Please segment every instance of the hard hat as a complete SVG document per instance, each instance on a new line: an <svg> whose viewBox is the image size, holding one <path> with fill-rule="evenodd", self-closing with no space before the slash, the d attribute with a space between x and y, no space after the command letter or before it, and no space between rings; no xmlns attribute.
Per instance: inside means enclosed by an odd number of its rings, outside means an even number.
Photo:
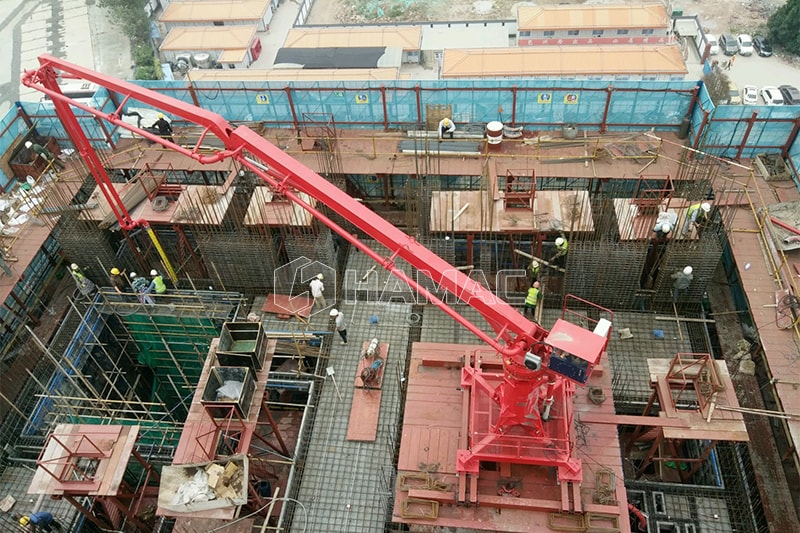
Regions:
<svg viewBox="0 0 800 533"><path fill-rule="evenodd" d="M112 275L118 275L120 274L120 270L117 268L115 267L110 270L110 271Z"/></svg>
<svg viewBox="0 0 800 533"><path fill-rule="evenodd" d="M71 270L73 270L74 271L79 269L78 265L74 263L73 262L70 266Z"/></svg>
<svg viewBox="0 0 800 533"><path fill-rule="evenodd" d="M701 208L704 212L708 213L709 212L711 207L709 203L707 202L705 202L701 204Z"/></svg>
<svg viewBox="0 0 800 533"><path fill-rule="evenodd" d="M134 272L131 272L129 275L130 278L132 279L136 277L138 275Z"/></svg>
<svg viewBox="0 0 800 533"><path fill-rule="evenodd" d="M443 120L443 124L445 125L449 125L451 122L449 118L444 118Z"/></svg>
<svg viewBox="0 0 800 533"><path fill-rule="evenodd" d="M30 523L30 519L27 515L19 518L19 522L22 527L26 526Z"/></svg>
<svg viewBox="0 0 800 533"><path fill-rule="evenodd" d="M531 262L531 267L534 268L538 268L540 265L538 261L535 260Z"/></svg>
<svg viewBox="0 0 800 533"><path fill-rule="evenodd" d="M686 266L683 270L684 275L688 275L692 274L693 270L694 269L690 266Z"/></svg>
<svg viewBox="0 0 800 533"><path fill-rule="evenodd" d="M560 246L564 244L565 241L564 238L560 237L555 240L555 242L556 246Z"/></svg>
<svg viewBox="0 0 800 533"><path fill-rule="evenodd" d="M317 274L316 278L320 280L323 280L324 278L323 274L319 273L320 274Z"/></svg>
<svg viewBox="0 0 800 533"><path fill-rule="evenodd" d="M671 225L668 223L664 223L660 228L663 233L669 233L672 229Z"/></svg>
<svg viewBox="0 0 800 533"><path fill-rule="evenodd" d="M535 283L534 281L533 287L535 288L539 288L540 286L540 282L536 281Z"/></svg>
<svg viewBox="0 0 800 533"><path fill-rule="evenodd" d="M163 119L164 117L163 113L158 113L157 117L160 119Z"/></svg>
<svg viewBox="0 0 800 533"><path fill-rule="evenodd" d="M332 309L330 312L330 316L333 317L337 316L339 313L340 312L336 309Z"/></svg>
<svg viewBox="0 0 800 533"><path fill-rule="evenodd" d="M32 147L33 143L30 141L26 141L25 143L25 147L29 149Z"/></svg>
<svg viewBox="0 0 800 533"><path fill-rule="evenodd" d="M153 269L150 271L150 275L153 276L154 276L158 275L158 274L157 270Z"/></svg>

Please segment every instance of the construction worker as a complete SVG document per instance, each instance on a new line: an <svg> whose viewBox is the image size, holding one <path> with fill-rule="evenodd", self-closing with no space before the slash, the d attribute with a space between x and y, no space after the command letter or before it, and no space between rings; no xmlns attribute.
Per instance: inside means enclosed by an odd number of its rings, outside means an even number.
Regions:
<svg viewBox="0 0 800 533"><path fill-rule="evenodd" d="M170 123L165 117L162 113L158 113L158 120L150 127L157 130L160 137L171 142L174 142L173 136L173 131L172 127Z"/></svg>
<svg viewBox="0 0 800 533"><path fill-rule="evenodd" d="M162 276L155 269L151 269L150 273L152 280L148 289L148 292L153 292L160 295L166 293L167 289Z"/></svg>
<svg viewBox="0 0 800 533"><path fill-rule="evenodd" d="M347 332L344 315L336 309L332 309L330 312L331 317L335 318L335 327L341 338L340 344L345 345L347 344Z"/></svg>
<svg viewBox="0 0 800 533"><path fill-rule="evenodd" d="M441 141L445 134L448 134L450 139L453 139L454 133L456 129L455 125L451 119L446 117L439 122L438 129L438 136Z"/></svg>
<svg viewBox="0 0 800 533"><path fill-rule="evenodd" d="M147 279L142 277L138 277L134 271L130 273L131 286L136 294L139 295L140 303L152 305L156 302L149 296L150 286L152 284L148 284Z"/></svg>
<svg viewBox="0 0 800 533"><path fill-rule="evenodd" d="M673 303L677 303L679 298L686 293L693 279L693 268L690 266L686 266L683 270L675 272L670 277L676 281L673 284Z"/></svg>
<svg viewBox="0 0 800 533"><path fill-rule="evenodd" d="M528 271L531 278L531 282L534 282L538 280L540 269L540 263L536 260L532 260L529 266Z"/></svg>
<svg viewBox="0 0 800 533"><path fill-rule="evenodd" d="M658 224L653 228L654 238L657 242L663 242L667 240L669 234L673 229L671 224L664 222L666 223Z"/></svg>
<svg viewBox="0 0 800 533"><path fill-rule="evenodd" d="M31 141L25 141L25 147L44 159L46 162L51 162L58 167L63 170L66 166L45 147L39 144L35 143Z"/></svg>
<svg viewBox="0 0 800 533"><path fill-rule="evenodd" d="M700 203L694 204L688 208L681 234L683 238L686 236L691 225L698 227L702 226L707 221L711 206L709 202L704 202Z"/></svg>
<svg viewBox="0 0 800 533"><path fill-rule="evenodd" d="M324 288L323 280L324 278L323 274L319 273L313 278L309 284L310 289L313 299L312 309L319 305L321 310L328 306L327 305L325 298L323 294Z"/></svg>
<svg viewBox="0 0 800 533"><path fill-rule="evenodd" d="M563 235L555 239L556 254L550 259L550 263L563 268L565 262L569 244L566 238Z"/></svg>
<svg viewBox="0 0 800 533"><path fill-rule="evenodd" d="M130 289L130 284L124 279L124 273L114 266L110 271L110 278L111 284L114 289L118 294L122 294L126 292Z"/></svg>
<svg viewBox="0 0 800 533"><path fill-rule="evenodd" d="M95 284L90 280L81 272L79 267L76 263L72 263L69 268L69 272L75 282L80 293L84 296L91 296L96 290Z"/></svg>
<svg viewBox="0 0 800 533"><path fill-rule="evenodd" d="M535 318L536 307L541 299L540 283L536 281L531 284L531 285L527 293L524 305L524 315L527 316L530 309L531 317Z"/></svg>
<svg viewBox="0 0 800 533"><path fill-rule="evenodd" d="M34 532L39 531L50 532L54 531L53 527L55 527L57 531L62 531L60 523L55 519L51 513L43 511L42 511L14 517L25 530Z"/></svg>

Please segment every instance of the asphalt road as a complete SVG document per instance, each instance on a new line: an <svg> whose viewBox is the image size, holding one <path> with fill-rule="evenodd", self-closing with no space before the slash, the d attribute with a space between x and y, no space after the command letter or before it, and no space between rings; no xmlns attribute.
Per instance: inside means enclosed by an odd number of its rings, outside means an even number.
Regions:
<svg viewBox="0 0 800 533"><path fill-rule="evenodd" d="M9 59L7 68L0 70L0 116L4 116L16 100L39 101L42 95L21 85L19 81L23 70L38 67L37 56L45 52L86 67L118 77L127 78L131 76L131 58L129 42L111 22L104 11L95 5L87 6L86 0L0 0L0 47Z"/></svg>

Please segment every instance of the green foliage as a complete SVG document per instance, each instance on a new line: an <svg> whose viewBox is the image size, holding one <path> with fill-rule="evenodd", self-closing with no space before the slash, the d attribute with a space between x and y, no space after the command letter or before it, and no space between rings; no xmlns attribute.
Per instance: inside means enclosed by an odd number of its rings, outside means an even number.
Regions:
<svg viewBox="0 0 800 533"><path fill-rule="evenodd" d="M714 68L710 73L703 78L706 88L712 100L715 105L726 104L730 97L729 93L730 87L730 81L727 75L718 68Z"/></svg>
<svg viewBox="0 0 800 533"><path fill-rule="evenodd" d="M774 13L770 18L768 22L769 34L773 44L777 44L783 48L788 52L794 54L800 54L800 25L800 0L787 0L787 2Z"/></svg>
<svg viewBox="0 0 800 533"><path fill-rule="evenodd" d="M159 63L152 48L148 45L140 45L135 48L133 54L136 67L134 75L135 79L149 80L160 79L160 75L161 71Z"/></svg>
<svg viewBox="0 0 800 533"><path fill-rule="evenodd" d="M111 11L112 20L119 26L124 34L135 44L147 43L149 39L149 21L146 15L145 10L146 0L98 0L98 5Z"/></svg>

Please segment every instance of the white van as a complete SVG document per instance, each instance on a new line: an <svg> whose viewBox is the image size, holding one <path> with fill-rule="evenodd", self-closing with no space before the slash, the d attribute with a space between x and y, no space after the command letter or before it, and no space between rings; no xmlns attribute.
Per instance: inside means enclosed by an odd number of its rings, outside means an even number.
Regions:
<svg viewBox="0 0 800 533"><path fill-rule="evenodd" d="M710 55L715 55L719 54L720 50L719 44L716 36L713 35L706 32L705 36L705 40L710 46ZM704 51L705 45L703 45L700 50L701 56Z"/></svg>

